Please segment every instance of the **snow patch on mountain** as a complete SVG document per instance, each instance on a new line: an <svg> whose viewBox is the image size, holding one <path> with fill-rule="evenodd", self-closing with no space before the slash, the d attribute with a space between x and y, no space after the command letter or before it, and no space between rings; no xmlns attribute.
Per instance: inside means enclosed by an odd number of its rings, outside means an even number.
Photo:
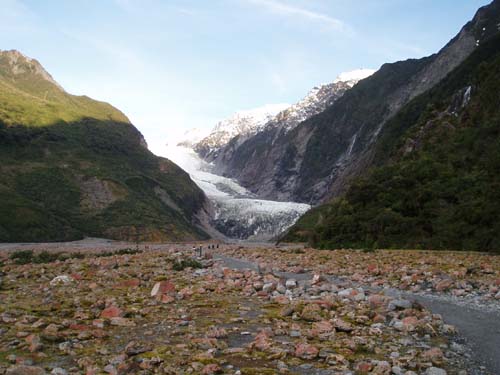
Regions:
<svg viewBox="0 0 500 375"><path fill-rule="evenodd" d="M233 137L240 135L249 135L257 132L273 118L278 113L289 106L289 104L270 104L264 106L249 110L240 111L228 118L217 123L210 134L201 141L205 146L211 149L221 147L227 144Z"/></svg>
<svg viewBox="0 0 500 375"><path fill-rule="evenodd" d="M280 104L268 105L251 110L238 112L227 119L221 121L215 126L210 134L198 142L195 142L193 148L203 157L212 161L218 154L220 150L236 137L245 139L264 130L269 127L279 127L286 133L305 120L323 111L330 106L348 90L361 80L366 78L373 74L376 70L368 69L360 69L340 74L332 83L316 86L301 100L294 105Z"/></svg>
<svg viewBox="0 0 500 375"><path fill-rule="evenodd" d="M348 72L345 72L340 74L333 83L344 82L348 83L353 86L361 80L365 79L372 75L376 72L376 70L370 69L359 69Z"/></svg>

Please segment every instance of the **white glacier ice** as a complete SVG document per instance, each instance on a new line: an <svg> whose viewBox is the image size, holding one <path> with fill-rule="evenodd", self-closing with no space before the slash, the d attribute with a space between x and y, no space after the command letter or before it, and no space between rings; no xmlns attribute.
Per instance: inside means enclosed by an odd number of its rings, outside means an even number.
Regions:
<svg viewBox="0 0 500 375"><path fill-rule="evenodd" d="M189 173L194 182L201 188L212 202L215 208L214 225L220 232L230 238L255 241L267 241L276 237L295 223L304 213L310 209L309 205L300 203L271 201L258 199L249 191L231 179L211 173L211 165L200 158L191 148L178 145L176 141L168 144L163 155L168 158Z"/></svg>

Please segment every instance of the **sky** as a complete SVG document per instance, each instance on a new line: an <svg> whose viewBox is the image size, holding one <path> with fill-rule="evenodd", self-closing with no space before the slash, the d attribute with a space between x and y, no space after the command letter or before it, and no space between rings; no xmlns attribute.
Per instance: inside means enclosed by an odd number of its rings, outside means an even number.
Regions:
<svg viewBox="0 0 500 375"><path fill-rule="evenodd" d="M181 133L194 127L208 129L235 112L274 103L293 103L305 96L310 89L319 84L331 82L342 72L363 68L377 69L384 63L426 56L436 52L446 44L474 14L479 7L488 4L488 0L150 0L0 0L0 50L16 49L38 60L68 92L108 102L123 111L144 135L152 151L160 155L165 144L179 137Z"/></svg>

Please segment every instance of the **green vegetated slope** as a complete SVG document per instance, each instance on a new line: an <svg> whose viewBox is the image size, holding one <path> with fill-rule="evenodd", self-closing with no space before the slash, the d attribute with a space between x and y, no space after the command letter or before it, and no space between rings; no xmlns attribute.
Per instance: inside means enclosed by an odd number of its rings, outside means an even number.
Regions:
<svg viewBox="0 0 500 375"><path fill-rule="evenodd" d="M117 239L134 240L178 240L206 238L206 234L197 225L196 213L205 205L205 195L191 180L187 174L170 161L155 156L146 148L141 134L120 111L107 104L84 97L70 95L57 85L36 60L32 60L15 51L0 52L0 225L0 241L55 241L79 239L85 236L100 236Z"/></svg>
<svg viewBox="0 0 500 375"><path fill-rule="evenodd" d="M357 179L343 196L310 211L290 230L284 239L292 241L309 241L315 246L323 248L350 247L452 249L498 251L500 247L500 38L496 36L478 48L472 55L437 86L412 101L387 123L378 141L376 156L377 164L364 178Z"/></svg>

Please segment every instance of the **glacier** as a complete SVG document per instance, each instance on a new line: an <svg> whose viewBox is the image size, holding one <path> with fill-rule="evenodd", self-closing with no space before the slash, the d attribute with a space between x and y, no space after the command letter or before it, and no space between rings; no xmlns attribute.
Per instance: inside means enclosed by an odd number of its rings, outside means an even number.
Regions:
<svg viewBox="0 0 500 375"><path fill-rule="evenodd" d="M289 228L306 212L312 207L308 204L272 201L259 199L253 194L233 180L213 173L213 166L199 157L194 150L181 143L168 144L163 155L175 163L187 172L195 183L203 190L214 206L213 227L230 239L259 242L273 240Z"/></svg>

